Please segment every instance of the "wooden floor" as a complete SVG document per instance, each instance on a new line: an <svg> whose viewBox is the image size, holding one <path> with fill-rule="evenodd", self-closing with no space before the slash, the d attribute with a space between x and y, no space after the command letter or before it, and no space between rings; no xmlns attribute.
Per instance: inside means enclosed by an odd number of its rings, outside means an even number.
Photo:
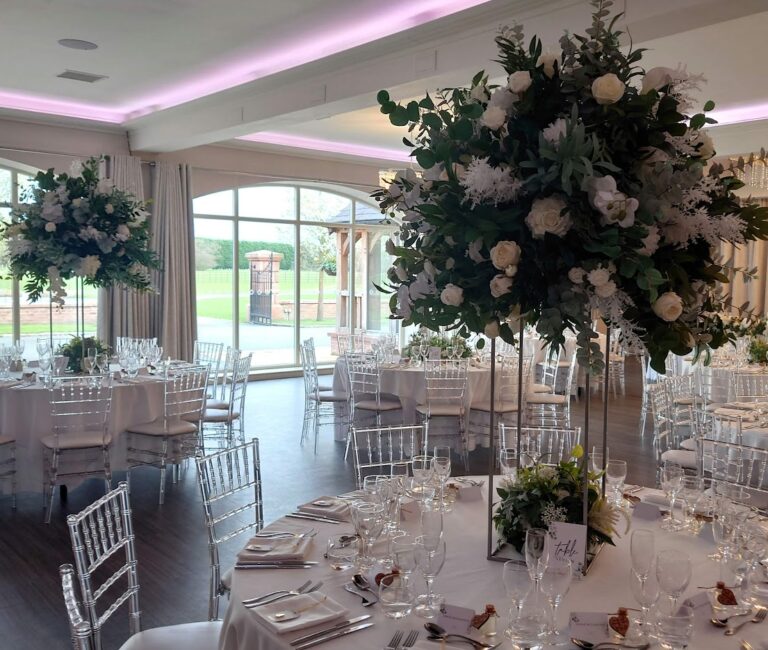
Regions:
<svg viewBox="0 0 768 650"><path fill-rule="evenodd" d="M67 626L58 577L58 565L73 561L64 517L80 510L104 493L99 481L92 481L69 493L66 503L55 507L51 525L43 525L40 495L21 495L16 513L11 510L9 499L0 498L0 650L50 650L69 647ZM158 471L148 468L133 474L131 497L139 567L144 628L201 620L207 616L208 553L194 468L190 467L177 485L171 485L163 507L157 505ZM336 494L354 487L352 466L344 462L344 444L333 442L330 430L322 432L317 455L298 444L303 404L303 385L300 379L253 382L248 388L247 437L260 437L266 522L271 520L318 494ZM639 368L630 366L627 397L610 398L608 438L611 458L625 458L629 466L628 482L653 484L654 466L650 434L639 436ZM105 648L118 648L127 637L127 617L119 612L105 634ZM602 400L593 396L591 403L591 437L601 436ZM488 454L479 449L470 455L470 474L487 472ZM574 403L575 424L582 422L584 399ZM234 546L225 562L230 563L236 550Z"/></svg>

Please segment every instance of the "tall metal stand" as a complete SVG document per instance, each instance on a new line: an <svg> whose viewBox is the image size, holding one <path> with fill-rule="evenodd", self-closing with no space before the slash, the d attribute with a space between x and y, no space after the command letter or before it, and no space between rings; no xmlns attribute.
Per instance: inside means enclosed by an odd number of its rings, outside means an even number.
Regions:
<svg viewBox="0 0 768 650"><path fill-rule="evenodd" d="M491 338L491 367L490 390L489 429L489 450L488 473L488 491L487 514L487 557L490 561L496 559L493 554L493 501L496 449L495 440L495 430L494 426L495 416L495 381L496 351L495 338Z"/></svg>

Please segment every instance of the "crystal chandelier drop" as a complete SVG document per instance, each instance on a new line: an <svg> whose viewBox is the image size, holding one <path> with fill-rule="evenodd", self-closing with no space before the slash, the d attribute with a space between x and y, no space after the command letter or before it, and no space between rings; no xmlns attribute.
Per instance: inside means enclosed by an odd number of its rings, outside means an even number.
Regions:
<svg viewBox="0 0 768 650"><path fill-rule="evenodd" d="M731 158L730 160L732 169L735 176L749 188L763 190L768 190L768 161L765 150L761 150L760 153L752 153L747 157Z"/></svg>

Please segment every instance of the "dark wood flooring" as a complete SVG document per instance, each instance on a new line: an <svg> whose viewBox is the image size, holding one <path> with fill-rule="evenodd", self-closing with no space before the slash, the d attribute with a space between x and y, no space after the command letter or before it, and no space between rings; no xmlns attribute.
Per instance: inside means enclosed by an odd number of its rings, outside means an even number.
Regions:
<svg viewBox="0 0 768 650"><path fill-rule="evenodd" d="M92 480L69 493L66 503L55 506L51 525L43 524L40 495L21 494L17 511L11 511L9 499L0 497L0 650L48 650L69 648L66 618L59 585L58 565L72 560L65 515L79 511L104 493L100 482ZM190 466L177 485L170 485L164 507L157 506L158 472L150 468L134 472L131 498L139 564L140 594L144 628L201 620L207 616L208 553L194 468ZM303 405L303 386L300 378L253 382L248 389L247 437L259 436L264 484L265 520L272 520L319 493L333 495L354 488L353 467L343 461L344 444L333 442L330 430L322 431L317 456L310 446L300 448L299 439ZM654 466L649 423L645 437L638 434L640 398L638 365L629 365L627 397L610 398L608 438L611 457L627 459L629 468L628 482L653 484ZM120 611L105 632L105 648L118 648L127 637L127 617ZM601 435L602 400L594 395L591 402L591 440ZM470 455L470 473L486 473L489 459L483 449ZM583 423L583 398L573 406L575 422ZM225 562L232 562L237 545L233 545Z"/></svg>

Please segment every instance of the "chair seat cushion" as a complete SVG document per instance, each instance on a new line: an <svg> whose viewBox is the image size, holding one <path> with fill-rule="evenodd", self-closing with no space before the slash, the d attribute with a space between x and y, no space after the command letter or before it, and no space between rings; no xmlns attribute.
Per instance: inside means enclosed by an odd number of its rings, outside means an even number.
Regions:
<svg viewBox="0 0 768 650"><path fill-rule="evenodd" d="M217 650L222 627L222 621L210 621L168 626L144 630L132 636L121 646L121 650L191 650Z"/></svg>
<svg viewBox="0 0 768 650"><path fill-rule="evenodd" d="M373 411L392 411L402 409L400 402L396 402L381 400L377 403L377 400L362 400L355 403L355 408L357 409Z"/></svg>
<svg viewBox="0 0 768 650"><path fill-rule="evenodd" d="M696 452L682 449L664 451L661 456L661 461L675 463L685 468L690 469L697 469Z"/></svg>
<svg viewBox="0 0 768 650"><path fill-rule="evenodd" d="M462 416L465 410L462 404L450 404L438 403L430 406L426 405L419 405L416 407L416 411L423 415L436 416Z"/></svg>
<svg viewBox="0 0 768 650"><path fill-rule="evenodd" d="M155 436L169 436L189 434L193 434L197 432L197 426L193 423L178 419L169 421L166 426L163 420L157 420L149 423L137 425L131 425L127 432Z"/></svg>
<svg viewBox="0 0 768 650"><path fill-rule="evenodd" d="M315 397L315 400L321 402L348 402L348 395L346 394L332 391L325 391L321 390Z"/></svg>
<svg viewBox="0 0 768 650"><path fill-rule="evenodd" d="M498 413L518 412L518 406L516 401L507 400L505 401L497 401L494 406L494 410ZM485 401L474 402L470 405L471 410L477 410L486 412L490 412L491 403L489 399Z"/></svg>
<svg viewBox="0 0 768 650"><path fill-rule="evenodd" d="M534 393L552 393L553 391L552 387L544 384L536 383L531 383L529 386L529 392Z"/></svg>
<svg viewBox="0 0 768 650"><path fill-rule="evenodd" d="M695 438L688 438L681 441L680 446L681 449L695 452L697 448L697 443Z"/></svg>
<svg viewBox="0 0 768 650"><path fill-rule="evenodd" d="M563 405L567 403L569 397L565 395L541 393L528 393L526 396L526 401L528 405L545 404Z"/></svg>
<svg viewBox="0 0 768 650"><path fill-rule="evenodd" d="M212 409L206 408L203 412L201 419L202 422L227 422L238 419L240 416L239 412L235 411L230 415L227 409Z"/></svg>
<svg viewBox="0 0 768 650"><path fill-rule="evenodd" d="M67 433L59 436L58 444L60 449L75 449L100 448L105 443L109 445L112 437L108 435L105 441L102 431L82 431L84 432ZM41 441L44 446L49 449L54 449L56 445L54 434L42 438Z"/></svg>
<svg viewBox="0 0 768 650"><path fill-rule="evenodd" d="M4 435L0 436L0 445L3 445L15 442L15 438L13 436L7 435Z"/></svg>
<svg viewBox="0 0 768 650"><path fill-rule="evenodd" d="M206 409L229 409L229 403L228 401L212 399L207 399L205 405Z"/></svg>

